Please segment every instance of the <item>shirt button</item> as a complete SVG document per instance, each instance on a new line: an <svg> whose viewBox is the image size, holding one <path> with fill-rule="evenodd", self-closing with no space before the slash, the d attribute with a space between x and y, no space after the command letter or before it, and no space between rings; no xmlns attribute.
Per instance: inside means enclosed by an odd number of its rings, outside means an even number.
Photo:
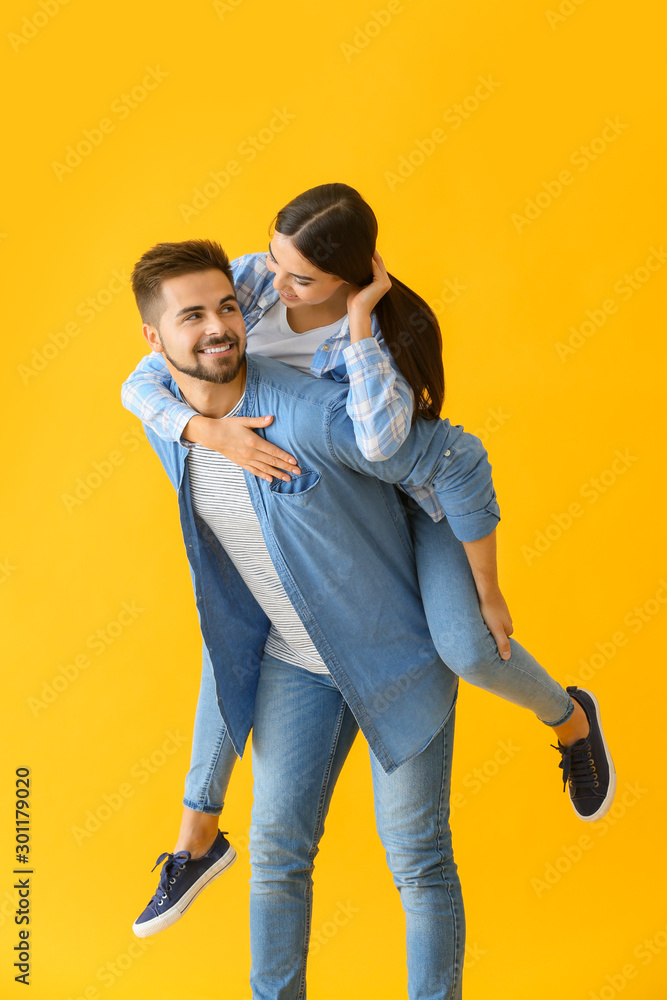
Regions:
<svg viewBox="0 0 667 1000"><path fill-rule="evenodd" d="M326 351L329 350L329 346L328 344L324 344L322 348L322 349Z"/></svg>
<svg viewBox="0 0 667 1000"><path fill-rule="evenodd" d="M450 451L449 449L444 453L446 457L450 456Z"/></svg>

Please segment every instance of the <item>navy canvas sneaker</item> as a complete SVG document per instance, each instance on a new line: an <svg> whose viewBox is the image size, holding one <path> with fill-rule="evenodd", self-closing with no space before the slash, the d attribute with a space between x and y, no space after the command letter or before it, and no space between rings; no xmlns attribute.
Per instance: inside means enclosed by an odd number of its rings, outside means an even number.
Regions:
<svg viewBox="0 0 667 1000"><path fill-rule="evenodd" d="M174 924L180 918L203 889L227 869L236 860L236 852L220 830L206 856L192 860L190 852L164 853L159 856L153 869L164 862L158 887L153 897L132 928L136 936L143 938L154 934Z"/></svg>
<svg viewBox="0 0 667 1000"><path fill-rule="evenodd" d="M564 791L569 782L569 796L575 812L582 820L589 822L601 819L611 807L616 787L616 776L614 766L601 728L599 705L594 695L586 689L571 686L566 689L569 695L582 706L587 715L590 727L589 736L578 740L569 747L564 747L558 742L557 748L561 754L561 767L563 771Z"/></svg>

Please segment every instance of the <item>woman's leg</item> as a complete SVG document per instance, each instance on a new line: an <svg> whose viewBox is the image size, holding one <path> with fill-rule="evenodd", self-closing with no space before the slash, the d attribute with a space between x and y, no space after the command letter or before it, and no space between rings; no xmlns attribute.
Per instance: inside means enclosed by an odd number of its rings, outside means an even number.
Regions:
<svg viewBox="0 0 667 1000"><path fill-rule="evenodd" d="M576 815L587 822L599 819L611 808L616 786L614 765L602 730L599 706L592 692L573 686L564 690L517 641L510 638L511 659L505 660L500 656L494 639L482 618L474 580L463 545L455 537L446 520L435 523L412 501L406 504L412 530L420 588L431 635L441 657L454 672L467 681L530 710L556 733L563 779L563 790L569 785L569 797Z"/></svg>
<svg viewBox="0 0 667 1000"><path fill-rule="evenodd" d="M573 715L575 705L569 695L519 643L510 637L511 655L508 661L500 657L496 644L481 615L476 587L463 545L454 535L446 519L436 523L416 504L410 503L406 506L411 526L420 588L431 635L439 654L454 673L471 683L532 711L547 725L556 728L566 725Z"/></svg>
<svg viewBox="0 0 667 1000"><path fill-rule="evenodd" d="M222 808L226 791L237 756L219 712L212 665L204 646L202 677L197 709L190 770L186 779L184 810L178 839L172 853L161 854L155 866L162 864L158 887L152 899L132 927L138 937L147 937L173 925L187 910L203 890L232 864L237 853L218 829L218 818Z"/></svg>
<svg viewBox="0 0 667 1000"><path fill-rule="evenodd" d="M184 809L179 835L174 851L190 851L193 858L197 858L206 853L216 837L218 828L218 818L222 810L227 789L234 766L238 758L219 710L213 668L207 650L204 644L201 683L195 719L190 769L186 777L183 803Z"/></svg>
<svg viewBox="0 0 667 1000"><path fill-rule="evenodd" d="M455 713L453 709L448 721L424 751L387 776L371 753L377 826L405 914L408 974L408 993L411 1000L460 1000L462 971L465 943L465 921L460 882L453 857L449 821L449 802Z"/></svg>
<svg viewBox="0 0 667 1000"><path fill-rule="evenodd" d="M300 1000L305 996L307 959L312 905L312 875L314 862L335 783L357 733L357 724L332 679L267 656L263 657L255 707L253 738L254 801L250 837L252 875L250 893L251 979L253 1000Z"/></svg>

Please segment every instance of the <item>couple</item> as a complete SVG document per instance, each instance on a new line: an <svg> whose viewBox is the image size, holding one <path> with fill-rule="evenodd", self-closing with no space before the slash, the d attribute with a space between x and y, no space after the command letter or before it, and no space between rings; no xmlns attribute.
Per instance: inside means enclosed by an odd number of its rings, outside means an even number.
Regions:
<svg viewBox="0 0 667 1000"><path fill-rule="evenodd" d="M478 439L439 419L444 392L439 327L426 302L386 272L376 250L376 217L357 192L343 184L328 184L304 192L278 213L268 254L248 255L230 263L219 245L201 239L152 247L134 267L133 287L151 351L123 387L123 402L138 415L176 490L204 642L202 680L181 830L173 853L165 854L159 888L133 927L143 937L172 925L203 888L234 860L234 850L217 827L231 770L253 729L254 801L251 828L251 983L255 1000L285 1000L304 997L314 861L335 782L359 728L369 744L378 829L406 916L409 996L414 1000L460 998L465 919L449 828L449 793L457 674L532 711L556 732L563 774L575 812L585 821L600 818L611 805L616 780L593 696L579 688L564 689L513 639L510 615L497 585L494 530L499 516L486 453Z"/></svg>

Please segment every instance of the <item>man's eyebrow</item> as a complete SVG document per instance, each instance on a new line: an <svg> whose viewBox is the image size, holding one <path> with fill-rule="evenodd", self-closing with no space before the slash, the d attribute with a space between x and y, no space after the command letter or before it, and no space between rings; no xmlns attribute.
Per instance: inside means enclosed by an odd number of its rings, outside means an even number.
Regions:
<svg viewBox="0 0 667 1000"><path fill-rule="evenodd" d="M182 309L177 312L175 318L190 312L199 311L204 311L205 307L202 305L196 305L188 307ZM219 306L231 300L236 301L236 295L230 294L220 299Z"/></svg>
<svg viewBox="0 0 667 1000"><path fill-rule="evenodd" d="M316 280L311 276L307 276L295 274L291 272L287 272L292 276L301 280L310 281ZM275 262L276 259L272 249L271 242L269 244L269 251Z"/></svg>

